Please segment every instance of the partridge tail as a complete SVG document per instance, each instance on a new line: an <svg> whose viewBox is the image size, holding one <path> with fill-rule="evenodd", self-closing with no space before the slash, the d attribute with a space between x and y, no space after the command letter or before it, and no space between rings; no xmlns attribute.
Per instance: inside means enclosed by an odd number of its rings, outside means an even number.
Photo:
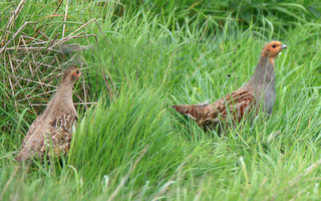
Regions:
<svg viewBox="0 0 321 201"><path fill-rule="evenodd" d="M173 105L172 107L179 113L186 115L190 117L194 120L196 120L196 121L204 116L206 112L206 106L210 105L208 104L200 104L196 105Z"/></svg>
<svg viewBox="0 0 321 201"><path fill-rule="evenodd" d="M32 154L26 150L21 150L17 156L15 158L16 161L21 162L26 161L31 158L32 158Z"/></svg>
<svg viewBox="0 0 321 201"><path fill-rule="evenodd" d="M18 156L15 157L15 160L19 162L22 162L27 160L28 158L26 156L19 153Z"/></svg>

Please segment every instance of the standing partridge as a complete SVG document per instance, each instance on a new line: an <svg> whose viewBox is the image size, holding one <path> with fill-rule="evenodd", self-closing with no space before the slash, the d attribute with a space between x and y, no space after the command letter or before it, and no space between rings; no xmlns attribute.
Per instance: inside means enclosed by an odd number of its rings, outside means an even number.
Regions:
<svg viewBox="0 0 321 201"><path fill-rule="evenodd" d="M213 103L209 104L185 105L174 105L173 108L180 113L188 116L194 120L201 127L205 129L215 129L219 126L221 129L227 128L232 125L234 126L244 118L252 118L257 115L261 108L264 113L271 114L273 108L275 103L275 73L274 69L275 63L274 61L277 56L282 50L287 48L287 46L278 41L271 41L264 46L254 74L250 80L243 86L237 90Z"/></svg>
<svg viewBox="0 0 321 201"><path fill-rule="evenodd" d="M54 96L47 106L45 110L31 125L23 141L21 150L15 160L21 162L34 158L35 156L41 158L45 157L45 153L49 156L59 156L69 150L74 125L75 127L77 123L77 113L73 104L72 96L73 90L73 84L78 80L81 75L80 70L76 67L69 67L64 71L62 80Z"/></svg>

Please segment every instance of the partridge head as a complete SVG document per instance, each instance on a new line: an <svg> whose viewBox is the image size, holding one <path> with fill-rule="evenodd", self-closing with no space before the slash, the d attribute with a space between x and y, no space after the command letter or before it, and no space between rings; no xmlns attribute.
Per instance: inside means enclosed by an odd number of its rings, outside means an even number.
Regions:
<svg viewBox="0 0 321 201"><path fill-rule="evenodd" d="M63 75L62 82L61 84L68 85L72 85L80 78L81 74L81 72L78 67L74 66L68 68L64 71Z"/></svg>
<svg viewBox="0 0 321 201"><path fill-rule="evenodd" d="M26 135L23 140L22 147L18 155L15 159L20 162L34 158L36 156L40 158L47 156L59 156L69 150L73 129L77 122L77 113L73 104L72 95L74 83L81 77L81 73L78 67L73 66L66 69L63 74L61 82L55 94L44 111L31 125Z"/></svg>
<svg viewBox="0 0 321 201"><path fill-rule="evenodd" d="M268 43L263 47L263 49L261 55L261 56L266 57L267 57L272 60L274 60L282 50L287 48L287 46L278 41L272 41Z"/></svg>
<svg viewBox="0 0 321 201"><path fill-rule="evenodd" d="M287 48L287 46L278 41L271 41L264 46L260 56L260 59L257 65L254 73L251 79L247 83L237 90L210 104L182 105L174 105L173 107L176 111L189 117L196 121L198 125L205 129L227 128L235 125L244 118L253 118L261 110L267 114L271 113L275 103L275 70L274 68L275 64L274 60L282 50Z"/></svg>

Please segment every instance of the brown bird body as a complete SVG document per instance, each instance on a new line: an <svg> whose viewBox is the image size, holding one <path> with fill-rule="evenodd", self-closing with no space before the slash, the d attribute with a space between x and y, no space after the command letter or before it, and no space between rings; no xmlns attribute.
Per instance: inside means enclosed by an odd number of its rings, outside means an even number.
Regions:
<svg viewBox="0 0 321 201"><path fill-rule="evenodd" d="M257 115L261 108L264 113L270 114L271 113L275 103L275 81L274 60L281 51L288 47L277 41L273 41L266 44L263 49L254 74L250 80L243 86L239 89L213 103L209 104L185 105L174 105L173 108L180 113L188 116L195 120L198 125L205 129L215 129L219 126L226 128L239 122L244 118L252 118Z"/></svg>
<svg viewBox="0 0 321 201"><path fill-rule="evenodd" d="M18 161L25 161L36 156L40 158L44 157L44 153L48 153L49 157L53 152L56 157L70 150L69 149L73 130L73 126L77 123L77 113L73 104L72 95L74 82L78 80L81 75L81 73L77 67L70 67L64 71L64 72L61 84L59 86L54 96L47 106L43 113L32 123L23 141L21 150L15 159Z"/></svg>

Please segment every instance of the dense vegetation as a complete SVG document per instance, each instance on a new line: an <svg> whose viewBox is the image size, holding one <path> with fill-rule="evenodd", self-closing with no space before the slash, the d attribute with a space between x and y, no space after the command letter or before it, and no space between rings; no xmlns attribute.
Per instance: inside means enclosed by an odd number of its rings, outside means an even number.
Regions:
<svg viewBox="0 0 321 201"><path fill-rule="evenodd" d="M0 200L206 200L320 200L321 196L319 186L321 157L321 93L320 62L321 4L317 1L268 1L204 1L185 0L179 1L103 1L69 0L25 1L0 1L0 78ZM213 101L238 88L251 77L264 44L271 40L280 40L289 47L276 59L276 76L277 102L271 117L267 121L244 122L235 130L223 136L213 131L204 133L196 124L177 115L171 108L172 104L195 103ZM50 98L65 67L77 63L85 74L75 87L74 101L77 105L79 122L70 153L59 162L53 163L34 162L28 171L23 171L14 160L15 152L20 148L22 140L32 122L44 109L44 105ZM76 51L71 44L78 44Z"/></svg>

